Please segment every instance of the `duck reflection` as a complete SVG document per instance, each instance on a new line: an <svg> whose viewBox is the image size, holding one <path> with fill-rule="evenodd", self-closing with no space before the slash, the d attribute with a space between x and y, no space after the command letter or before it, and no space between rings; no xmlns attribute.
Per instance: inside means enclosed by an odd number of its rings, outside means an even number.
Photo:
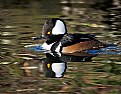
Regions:
<svg viewBox="0 0 121 94"><path fill-rule="evenodd" d="M46 53L46 58L42 59L42 66L41 68L44 73L45 76L51 78L62 78L64 75L66 71L67 67L67 62L87 62L92 61L92 57L93 57L97 55L83 54L85 53L79 54L80 53L74 54L64 54L58 53L60 54L56 53Z"/></svg>
<svg viewBox="0 0 121 94"><path fill-rule="evenodd" d="M46 53L46 57L48 58L44 58L42 61L42 68L45 76L48 77L54 78L59 77L57 78L63 77L64 74L66 70L67 66L66 62L64 61L62 61L58 58L60 57L56 55L51 53Z"/></svg>

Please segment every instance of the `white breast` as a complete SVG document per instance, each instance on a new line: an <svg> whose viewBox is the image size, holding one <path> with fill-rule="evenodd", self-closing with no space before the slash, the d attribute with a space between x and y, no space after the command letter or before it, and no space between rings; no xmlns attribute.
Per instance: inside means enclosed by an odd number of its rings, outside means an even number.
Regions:
<svg viewBox="0 0 121 94"><path fill-rule="evenodd" d="M47 50L51 50L51 48L54 43L50 44L47 44L45 41L42 46L43 49Z"/></svg>
<svg viewBox="0 0 121 94"><path fill-rule="evenodd" d="M42 48L46 50L51 50L52 46L56 43L55 42L51 44L47 44L46 41L44 44L43 42ZM60 52L61 47L61 43L58 43L60 44L56 47L55 52Z"/></svg>
<svg viewBox="0 0 121 94"><path fill-rule="evenodd" d="M61 41L55 50L56 52L60 52L61 46L62 46L61 43Z"/></svg>

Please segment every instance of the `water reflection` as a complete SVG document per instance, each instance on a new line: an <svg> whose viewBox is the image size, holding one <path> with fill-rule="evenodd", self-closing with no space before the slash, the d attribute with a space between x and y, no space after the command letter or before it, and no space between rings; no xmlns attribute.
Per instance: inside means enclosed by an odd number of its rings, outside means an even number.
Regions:
<svg viewBox="0 0 121 94"><path fill-rule="evenodd" d="M81 53L69 54L55 53L46 53L46 58L43 59L39 61L43 62L42 63L42 69L44 73L44 74L46 77L55 78L59 78L63 77L66 71L68 64L68 62L80 62L78 63L83 62L88 62L92 61L92 57L96 56L97 55L93 55L85 53Z"/></svg>
<svg viewBox="0 0 121 94"><path fill-rule="evenodd" d="M112 31L120 31L121 29L120 27L121 23L121 19L120 21L121 17L120 14L121 16L120 10L121 12L121 8L111 8L113 9L108 9L109 14L104 16L107 20L103 21L105 23L109 25L109 28L108 29ZM116 33L113 34L116 35Z"/></svg>
<svg viewBox="0 0 121 94"><path fill-rule="evenodd" d="M45 76L48 77L55 78L59 78L63 77L66 71L67 66L67 62L60 60L58 56L53 54L54 53L47 53L46 56L46 58L42 60L42 69L44 73Z"/></svg>
<svg viewBox="0 0 121 94"><path fill-rule="evenodd" d="M105 15L103 15L104 19L102 22L106 24L107 24L108 27L105 29L103 30L109 30L109 34L110 32L109 36L113 37L117 37L117 38L121 36L119 35L121 35L119 31L121 31L121 26L120 28L121 24L121 11L120 13L121 9L121 1L119 0L109 0L111 1L107 0L102 0L98 2L96 2L92 5L93 6L91 7L96 9L105 11Z"/></svg>

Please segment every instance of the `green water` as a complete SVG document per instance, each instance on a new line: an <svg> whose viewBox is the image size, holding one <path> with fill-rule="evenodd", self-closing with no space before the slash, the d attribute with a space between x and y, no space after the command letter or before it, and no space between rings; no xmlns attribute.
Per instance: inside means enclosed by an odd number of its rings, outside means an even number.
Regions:
<svg viewBox="0 0 121 94"><path fill-rule="evenodd" d="M91 58L91 60L86 61L82 61L74 59L73 63L69 58L66 63L67 69L62 78L48 78L44 75L44 71L42 69L43 64L41 60L46 57L45 53L30 50L24 46L29 45L43 44L44 40L33 41L31 37L35 37L41 34L42 27L44 22L50 18L57 17L64 19L67 25L68 31L72 33L85 33L96 34L97 38L101 41L105 43L116 43L121 41L121 29L120 24L121 26L120 5L121 7L120 1L117 0L117 5L113 6L113 3L109 4L110 3L103 2L97 0L91 1L93 0L82 0L74 1L74 0L66 2L63 0L19 0L2 0L0 3L0 29L1 33L0 40L1 38L0 45L1 49L0 50L1 54L0 61L0 94L121 94L121 54L100 54ZM100 6L103 4L105 6Z"/></svg>

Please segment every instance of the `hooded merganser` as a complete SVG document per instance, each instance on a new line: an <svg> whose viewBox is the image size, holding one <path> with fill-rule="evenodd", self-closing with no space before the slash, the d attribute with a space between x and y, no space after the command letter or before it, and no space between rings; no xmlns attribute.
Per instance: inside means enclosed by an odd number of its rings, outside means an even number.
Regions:
<svg viewBox="0 0 121 94"><path fill-rule="evenodd" d="M90 34L68 34L67 31L66 25L64 21L62 19L58 18L55 18L51 19L46 22L45 23L43 27L42 36L43 37L46 39L46 42L43 43L42 48L46 50L53 51L51 52L56 52L69 53L80 52L90 49L98 49L102 47L106 47L106 44L105 44L101 42L96 39L95 40L95 36Z"/></svg>

